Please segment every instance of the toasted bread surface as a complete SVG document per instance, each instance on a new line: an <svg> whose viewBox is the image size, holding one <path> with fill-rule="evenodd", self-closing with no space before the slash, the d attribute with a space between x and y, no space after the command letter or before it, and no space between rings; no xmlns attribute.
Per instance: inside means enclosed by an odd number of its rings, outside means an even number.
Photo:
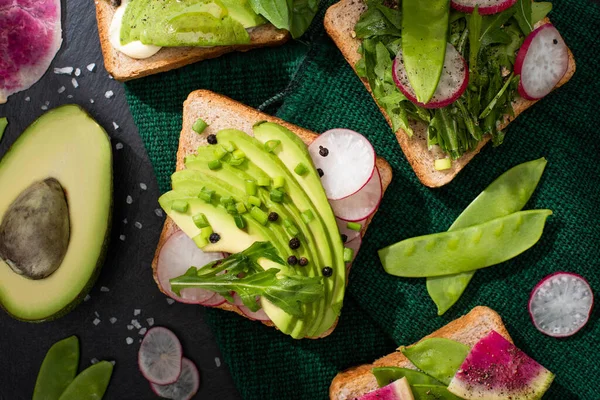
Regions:
<svg viewBox="0 0 600 400"><path fill-rule="evenodd" d="M491 138L488 134L475 149L465 154L460 158L452 163L452 168L444 171L437 171L434 167L434 160L445 157L445 155L440 149L428 150L426 138L426 126L421 123L411 123L414 133L412 139L401 129L394 133L408 161L412 167L419 180L425 185L432 188L442 186L450 182L482 148ZM357 52L361 43L354 33L354 28L361 15L368 8L362 0L342 0L329 8L325 15L324 25L327 32L333 40L347 61L356 72L355 66L362 56ZM503 129L517 116L535 103L537 101L531 101L518 97L513 104L514 116L506 115L499 129ZM575 72L576 66L573 55L569 49L569 65L567 71L557 86L561 86L569 80ZM392 126L391 120L383 108L379 107L389 125ZM373 95L367 79L361 78L368 91ZM537 24L550 23L547 18Z"/></svg>
<svg viewBox="0 0 600 400"><path fill-rule="evenodd" d="M352 400L378 388L377 382L371 371L373 367L399 367L417 369L399 350L377 360L370 364L366 364L346 370L338 374L331 383L329 394L331 400ZM493 330L512 342L511 338L504 325L500 316L493 310L484 306L479 306L474 308L467 314L451 322L429 335L425 336L422 340L429 338L446 338L460 342L470 347Z"/></svg>
<svg viewBox="0 0 600 400"><path fill-rule="evenodd" d="M185 168L184 161L186 155L194 153L199 146L207 145L207 139L208 134L214 134L223 129L234 128L252 135L252 128L257 122L264 121L273 122L284 126L297 135L307 144L311 143L318 135L312 132L251 108L227 97L205 90L198 90L190 94L184 104L183 122L177 155L176 170L181 170ZM166 241L179 227L167 216L159 241L152 265L154 273L154 278L158 285L156 271L160 250ZM378 158L376 163L381 175L384 194L392 179L392 171L390 165L383 158ZM191 127L198 118L202 118L209 126L205 130L202 135L198 135ZM228 303L223 303L219 308L237 313L245 317L237 307ZM330 334L336 326L337 322L330 329L319 337L324 337ZM361 234L364 235L372 217L363 226ZM263 323L269 326L273 326L272 322L268 321Z"/></svg>
<svg viewBox="0 0 600 400"><path fill-rule="evenodd" d="M95 0L98 29L105 67L108 72L117 80L122 82L174 69L203 60L217 57L235 51L248 51L254 48L276 46L283 44L290 38L289 31L277 29L272 24L266 24L253 29L250 34L251 43L244 45L220 46L207 48L193 47L182 47L164 48L151 57L144 59L134 59L114 49L109 40L109 29L116 8L112 6L108 0Z"/></svg>

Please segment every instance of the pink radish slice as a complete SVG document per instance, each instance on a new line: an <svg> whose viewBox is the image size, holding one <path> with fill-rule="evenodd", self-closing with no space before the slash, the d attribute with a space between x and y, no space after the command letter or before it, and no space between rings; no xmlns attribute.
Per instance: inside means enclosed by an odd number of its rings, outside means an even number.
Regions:
<svg viewBox="0 0 600 400"><path fill-rule="evenodd" d="M469 77L468 66L465 59L461 55L449 42L446 47L446 52L443 70L439 83L433 96L430 102L426 104L418 102L413 89L410 84L403 61L403 55L401 49L395 58L392 71L395 84L399 89L411 102L425 108L441 108L451 104L461 96L467 88Z"/></svg>
<svg viewBox="0 0 600 400"><path fill-rule="evenodd" d="M348 225L348 221L337 218L336 219L336 220L340 234L346 236L346 240L345 243L348 243L357 237L359 237L361 233L360 231L356 231L348 228L347 225ZM354 221L364 227L365 222L366 224L366 219L358 221Z"/></svg>
<svg viewBox="0 0 600 400"><path fill-rule="evenodd" d="M234 303L243 314L249 318L253 320L265 321L269 321L271 319L267 315L262 308L255 312L251 311L249 308L244 305L241 299L237 293L233 295ZM257 297L255 301L260 302L260 297Z"/></svg>
<svg viewBox="0 0 600 400"><path fill-rule="evenodd" d="M514 68L515 74L520 75L518 90L522 97L529 100L537 100L549 94L566 73L569 63L568 49L558 30L551 24L546 24L537 28L527 36L517 55Z"/></svg>
<svg viewBox="0 0 600 400"><path fill-rule="evenodd" d="M181 290L181 298L172 292L169 280L182 275L192 266L200 268L213 261L219 260L223 258L223 253L212 253L204 252L196 246L194 242L182 231L178 231L171 235L160 250L157 268L157 276L160 287L164 291L172 298L180 302L190 304L203 304L210 301L216 293L202 289L189 288Z"/></svg>
<svg viewBox="0 0 600 400"><path fill-rule="evenodd" d="M531 294L528 307L530 315L535 326L540 332L553 337L566 337L575 334L588 322L593 305L593 292L588 282L580 275L567 272L557 272L544 278L536 285Z"/></svg>
<svg viewBox="0 0 600 400"><path fill-rule="evenodd" d="M353 250L353 258L351 262L346 263L346 267L348 272L353 263L356 258L362 244L362 237L359 236L344 245L344 246Z"/></svg>
<svg viewBox="0 0 600 400"><path fill-rule="evenodd" d="M198 391L200 383L200 375L198 370L194 363L186 358L182 358L182 369L180 377L175 383L168 385L160 385L151 383L151 387L155 394L163 398L177 400L190 400Z"/></svg>
<svg viewBox="0 0 600 400"><path fill-rule="evenodd" d="M342 220L356 222L366 219L376 211L381 201L383 190L380 174L377 168L368 183L360 191L349 197L339 200L331 200L330 202L335 216Z"/></svg>
<svg viewBox="0 0 600 400"><path fill-rule="evenodd" d="M0 55L0 104L5 103L11 94L28 89L44 75L62 44L61 13L61 0L2 0L0 4Z"/></svg>
<svg viewBox="0 0 600 400"><path fill-rule="evenodd" d="M144 377L149 381L161 385L165 385L174 383L179 379L182 368L182 347L179 340L175 334L168 329L163 327L152 327L145 335L141 343L138 353L138 362L139 368Z"/></svg>
<svg viewBox="0 0 600 400"><path fill-rule="evenodd" d="M209 307L216 307L221 305L225 303L226 299L222 296L216 293L214 293L214 295L210 298L198 304Z"/></svg>
<svg viewBox="0 0 600 400"><path fill-rule="evenodd" d="M472 13L475 7L478 6L478 13L482 15L488 15L498 13L503 11L511 7L515 4L517 0L451 0L451 7L456 10L461 12L468 13Z"/></svg>
<svg viewBox="0 0 600 400"><path fill-rule="evenodd" d="M309 145L308 149L315 166L323 171L321 181L328 199L333 200L343 199L357 192L367 184L374 172L376 155L372 145L363 135L348 129L333 129L323 133Z"/></svg>

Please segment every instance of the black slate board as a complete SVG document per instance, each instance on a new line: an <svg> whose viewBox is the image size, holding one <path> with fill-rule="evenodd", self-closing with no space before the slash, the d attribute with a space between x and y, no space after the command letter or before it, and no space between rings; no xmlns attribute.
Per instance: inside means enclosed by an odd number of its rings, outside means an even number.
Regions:
<svg viewBox="0 0 600 400"><path fill-rule="evenodd" d="M154 318L155 324L169 327L180 337L186 356L194 361L200 370L202 383L196 399L240 399L226 368L221 364L219 351L212 334L203 319L203 307L178 304L169 305L154 283L150 267L164 218L157 214L159 193L151 166L125 100L123 85L110 79L103 65L97 30L93 0L63 0L63 45L45 76L29 90L10 96L6 105L0 105L0 117L7 116L10 123L0 144L0 158L23 130L44 112L43 105L51 109L63 104L74 103L83 106L109 133L113 145L114 167L114 204L111 240L105 265L88 301L84 302L68 315L55 321L39 324L33 324L16 321L0 310L0 400L30 399L39 368L47 350L56 341L74 334L79 337L81 350L80 370L90 366L92 359L117 361L105 399L136 400L157 398L137 369L137 353L141 336L137 329L127 330L132 319L137 319L144 327L148 327L147 318ZM81 69L80 77L55 74L52 68L70 66ZM86 66L93 63L97 66L93 72L88 71ZM114 97L106 98L105 92L113 90ZM135 340L130 346L125 342L128 336ZM97 311L101 322L94 326ZM141 309L141 315L134 316L134 309ZM71 82L74 77L79 85L76 89ZM114 325L108 321L111 317L118 318ZM104 286L110 290L106 293L99 289ZM64 92L57 91L64 86Z"/></svg>

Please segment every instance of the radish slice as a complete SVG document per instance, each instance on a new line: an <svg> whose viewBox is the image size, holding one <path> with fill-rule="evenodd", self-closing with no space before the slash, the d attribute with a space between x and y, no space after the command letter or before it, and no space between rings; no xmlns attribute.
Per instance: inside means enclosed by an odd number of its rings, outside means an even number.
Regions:
<svg viewBox="0 0 600 400"><path fill-rule="evenodd" d="M138 354L138 362L139 368L144 377L149 381L161 385L165 385L175 383L179 378L182 368L182 347L176 335L168 329L163 327L155 327L148 330L142 341Z"/></svg>
<svg viewBox="0 0 600 400"><path fill-rule="evenodd" d="M219 260L223 258L223 253L212 253L204 252L196 246L194 242L182 231L178 231L169 237L160 250L157 267L157 276L160 287L165 292L172 298L180 302L188 304L195 304L212 305L211 299L215 296L214 292L204 289L188 288L181 290L181 298L172 292L169 280L182 275L192 266L200 268L213 261ZM217 298L213 300L221 300Z"/></svg>
<svg viewBox="0 0 600 400"><path fill-rule="evenodd" d="M354 131L346 129L332 129L322 134L309 145L308 149L316 168L323 170L321 181L328 199L333 200L343 199L357 192L366 185L374 172L376 155L372 145L364 136Z"/></svg>
<svg viewBox="0 0 600 400"><path fill-rule="evenodd" d="M452 0L451 3L452 8L458 11L466 13L472 13L475 7L478 6L478 13L482 15L488 15L498 13L507 9L511 7L515 4L517 0Z"/></svg>
<svg viewBox="0 0 600 400"><path fill-rule="evenodd" d="M249 308L244 305L239 295L236 292L233 297L234 301L234 305L237 306L240 311L251 320L270 321L270 319L262 308L255 312L251 311ZM260 302L260 298L258 295L256 298L257 303Z"/></svg>
<svg viewBox="0 0 600 400"><path fill-rule="evenodd" d="M554 337L565 337L573 335L587 323L593 306L593 295L590 285L582 276L567 272L557 272L546 277L539 282L532 291L529 302L529 312L536 328L546 335Z"/></svg>
<svg viewBox="0 0 600 400"><path fill-rule="evenodd" d="M426 104L418 102L414 91L409 82L403 60L402 49L396 56L392 70L393 79L396 85L399 89L411 102L425 108L441 108L451 104L461 96L467 88L469 77L468 66L466 61L453 45L447 43L445 58L442 74L439 83L433 96L430 102Z"/></svg>
<svg viewBox="0 0 600 400"><path fill-rule="evenodd" d="M221 305L225 303L226 299L222 296L216 293L212 297L200 303L199 304L203 306L212 307L216 307Z"/></svg>
<svg viewBox="0 0 600 400"><path fill-rule="evenodd" d="M360 236L361 232L350 229L347 227L348 221L340 219L341 218L336 218L336 220L340 234L346 236L344 243L348 243L354 239ZM353 221L360 224L364 227L365 223L366 223L366 219L358 221Z"/></svg>
<svg viewBox="0 0 600 400"><path fill-rule="evenodd" d="M160 385L151 383L151 387L155 394L163 398L177 400L190 400L198 391L200 383L200 377L198 369L193 362L186 358L182 358L182 369L180 377L175 383L168 385Z"/></svg>
<svg viewBox="0 0 600 400"><path fill-rule="evenodd" d="M362 244L362 237L359 236L357 237L351 241L345 244L345 247L351 248L353 251L353 258L351 262L346 263L346 268L348 273L353 263L356 258Z"/></svg>
<svg viewBox="0 0 600 400"><path fill-rule="evenodd" d="M524 98L530 100L537 100L549 94L566 73L569 63L569 56L567 46L557 29L551 24L546 24L537 28L527 36L517 55L514 68L515 74L520 75L520 80L518 88L520 95Z"/></svg>
<svg viewBox="0 0 600 400"><path fill-rule="evenodd" d="M368 183L360 191L349 197L339 200L332 200L330 201L334 214L340 219L347 221L357 222L366 219L376 211L381 201L383 192L382 184L380 174L377 168Z"/></svg>

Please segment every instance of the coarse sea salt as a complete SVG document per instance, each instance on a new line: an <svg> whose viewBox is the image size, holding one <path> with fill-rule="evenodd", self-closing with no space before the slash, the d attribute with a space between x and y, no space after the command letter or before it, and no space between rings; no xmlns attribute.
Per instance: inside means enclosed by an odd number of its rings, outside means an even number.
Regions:
<svg viewBox="0 0 600 400"><path fill-rule="evenodd" d="M88 294L87 294L84 299L84 302L86 302L90 300L91 298L92 297Z"/></svg>
<svg viewBox="0 0 600 400"><path fill-rule="evenodd" d="M134 225L137 229L142 229L143 225L139 222L136 221Z"/></svg>
<svg viewBox="0 0 600 400"><path fill-rule="evenodd" d="M133 330L134 328L134 326L132 325L127 325L127 329L129 330Z"/></svg>
<svg viewBox="0 0 600 400"><path fill-rule="evenodd" d="M88 71L93 72L95 71L96 65L95 63L90 63L92 64L88 64L86 68L87 68Z"/></svg>
<svg viewBox="0 0 600 400"><path fill-rule="evenodd" d="M71 75L73 72L74 68L72 67L64 67L60 68L54 68L54 73L56 74Z"/></svg>
<svg viewBox="0 0 600 400"><path fill-rule="evenodd" d="M57 91L60 95L62 93L66 90L65 86L61 86Z"/></svg>
<svg viewBox="0 0 600 400"><path fill-rule="evenodd" d="M134 309L134 316L137 316L141 314L141 309Z"/></svg>
<svg viewBox="0 0 600 400"><path fill-rule="evenodd" d="M102 321L98 318L96 318L93 320L93 324L96 326Z"/></svg>
<svg viewBox="0 0 600 400"><path fill-rule="evenodd" d="M105 97L108 99L112 98L114 96L114 92L111 90L109 90L105 92Z"/></svg>
<svg viewBox="0 0 600 400"><path fill-rule="evenodd" d="M221 365L221 361L219 357L215 357L215 363L216 367L220 367Z"/></svg>
<svg viewBox="0 0 600 400"><path fill-rule="evenodd" d="M141 190L145 190L143 191L147 190L147 185L144 183L140 183L140 186Z"/></svg>
<svg viewBox="0 0 600 400"><path fill-rule="evenodd" d="M116 144L115 148L118 150L124 149L122 148L124 147L122 143L121 144L120 142Z"/></svg>
<svg viewBox="0 0 600 400"><path fill-rule="evenodd" d="M117 318L115 317L111 317L109 320L111 324L113 324L117 322Z"/></svg>
<svg viewBox="0 0 600 400"><path fill-rule="evenodd" d="M167 298L166 300L169 305L172 305L175 301L175 300L171 298Z"/></svg>
<svg viewBox="0 0 600 400"><path fill-rule="evenodd" d="M148 325L149 327L150 325L150 327L154 325L155 321L154 318L147 318L146 321Z"/></svg>
<svg viewBox="0 0 600 400"><path fill-rule="evenodd" d="M104 286L103 285L100 289L101 292L108 292L111 290L108 287Z"/></svg>
<svg viewBox="0 0 600 400"><path fill-rule="evenodd" d="M127 337L126 339L126 343L129 345L131 345L132 344L134 340L130 337Z"/></svg>
<svg viewBox="0 0 600 400"><path fill-rule="evenodd" d="M132 325L137 329L141 329L142 327L142 326L138 321L137 319L133 319L131 322Z"/></svg>
<svg viewBox="0 0 600 400"><path fill-rule="evenodd" d="M80 87L79 86L79 85L78 81L74 78L72 78L71 82L73 87L76 88Z"/></svg>
<svg viewBox="0 0 600 400"><path fill-rule="evenodd" d="M75 76L79 77L81 74L81 70L78 68L76 68L74 73L75 75Z"/></svg>
<svg viewBox="0 0 600 400"><path fill-rule="evenodd" d="M155 208L155 214L159 217L163 217L163 211L161 209L157 208L156 210Z"/></svg>
<svg viewBox="0 0 600 400"><path fill-rule="evenodd" d="M124 235L120 235L119 238L121 241L125 241L126 240L126 236Z"/></svg>
<svg viewBox="0 0 600 400"><path fill-rule="evenodd" d="M126 203L128 204L132 204L133 200L131 195L128 195L126 198Z"/></svg>
<svg viewBox="0 0 600 400"><path fill-rule="evenodd" d="M118 130L119 129L119 125L114 121L112 123L115 130Z"/></svg>
<svg viewBox="0 0 600 400"><path fill-rule="evenodd" d="M138 335L143 335L147 332L147 328L143 327L145 328L140 329L138 333L140 334Z"/></svg>
<svg viewBox="0 0 600 400"><path fill-rule="evenodd" d="M99 362L100 361L96 358L93 358L90 360L91 364L95 364Z"/></svg>

